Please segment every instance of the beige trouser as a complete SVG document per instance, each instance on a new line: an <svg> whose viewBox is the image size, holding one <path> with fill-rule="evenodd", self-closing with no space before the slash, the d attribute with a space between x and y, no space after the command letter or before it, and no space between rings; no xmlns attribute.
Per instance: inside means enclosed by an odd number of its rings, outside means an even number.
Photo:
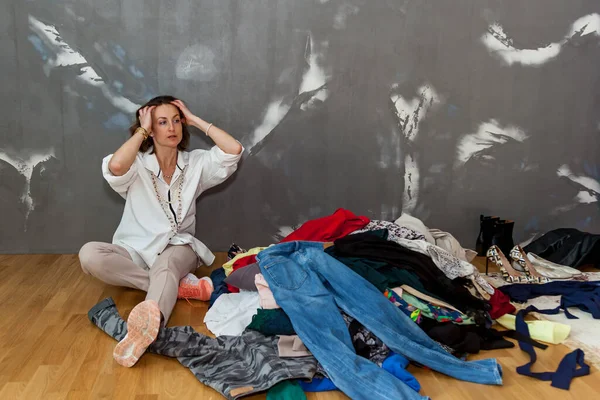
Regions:
<svg viewBox="0 0 600 400"><path fill-rule="evenodd" d="M149 270L142 268L134 263L126 249L117 245L100 242L89 242L82 247L79 253L79 258L83 271L110 285L130 287L147 292L146 300L151 299L157 302L164 317L164 323L168 321L177 299L179 281L190 272L194 272L198 265L198 257L189 245L168 246L157 258Z"/></svg>

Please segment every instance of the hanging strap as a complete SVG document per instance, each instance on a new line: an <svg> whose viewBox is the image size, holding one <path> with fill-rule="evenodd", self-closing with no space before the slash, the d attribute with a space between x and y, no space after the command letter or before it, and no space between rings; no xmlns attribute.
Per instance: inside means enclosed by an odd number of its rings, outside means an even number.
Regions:
<svg viewBox="0 0 600 400"><path fill-rule="evenodd" d="M519 340L519 348L530 355L530 362L517 368L517 373L537 379L545 381L552 381L551 386L562 389L568 390L572 379L576 377L584 376L590 374L590 367L584 361L584 353L580 348L568 354L563 358L555 372L546 372L540 373L532 372L531 368L537 360L537 356L533 345L528 341L523 341ZM551 310L539 310L534 306L530 306L523 310L519 311L516 317L516 331L528 339L531 339L528 327L524 319L529 312L538 312L544 314L557 314L561 307Z"/></svg>

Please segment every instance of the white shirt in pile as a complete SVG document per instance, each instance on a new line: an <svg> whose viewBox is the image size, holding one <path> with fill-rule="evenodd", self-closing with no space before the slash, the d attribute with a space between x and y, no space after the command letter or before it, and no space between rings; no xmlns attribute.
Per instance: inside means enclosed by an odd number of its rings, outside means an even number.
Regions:
<svg viewBox="0 0 600 400"><path fill-rule="evenodd" d="M238 155L227 154L215 145L211 150L178 151L177 165L170 185L164 181L156 156L149 151L145 153L139 153L128 172L121 176L114 176L108 167L112 154L104 158L102 168L104 177L111 187L126 200L123 216L113 238L113 243L121 246L127 249L135 263L143 268L151 267L160 253L169 245L180 245L189 244L204 264L209 265L213 263L215 257L205 244L195 238L196 212L196 200L202 192L224 181L235 172L243 151Z"/></svg>

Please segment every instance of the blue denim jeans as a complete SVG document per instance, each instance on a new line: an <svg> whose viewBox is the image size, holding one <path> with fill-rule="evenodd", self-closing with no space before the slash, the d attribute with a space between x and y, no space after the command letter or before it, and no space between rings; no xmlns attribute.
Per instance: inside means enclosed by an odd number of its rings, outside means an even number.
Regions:
<svg viewBox="0 0 600 400"><path fill-rule="evenodd" d="M424 398L400 380L368 360L356 355L350 336L339 309L354 317L378 337L393 351L437 371L458 379L477 383L502 385L502 369L495 359L480 360L467 362L456 358L448 353L422 331L409 317L404 314L387 299L374 286L343 264L323 252L323 243L309 242L288 242L273 246L259 253L257 258L261 271L269 285L277 302L289 316L296 332L306 346L321 363L337 387L353 399L420 399Z"/></svg>

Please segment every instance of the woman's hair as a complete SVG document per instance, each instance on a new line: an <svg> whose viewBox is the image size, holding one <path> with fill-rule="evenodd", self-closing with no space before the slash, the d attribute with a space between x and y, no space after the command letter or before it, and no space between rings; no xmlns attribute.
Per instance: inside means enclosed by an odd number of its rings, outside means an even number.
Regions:
<svg viewBox="0 0 600 400"><path fill-rule="evenodd" d="M141 127L139 116L139 111L144 108L150 106L158 106L166 104L172 105L171 102L178 99L172 96L165 95L156 97L150 100L136 111L135 122L129 129L131 135L133 136L137 128ZM178 146L178 150L186 150L189 144L190 138L190 134L186 124L182 122L182 138ZM153 138L149 136L142 144L140 147L140 152L147 152L151 148L153 148L152 152L154 152L154 147ZM179 112L180 118L184 120L184 116L181 110L176 106L175 106Z"/></svg>

